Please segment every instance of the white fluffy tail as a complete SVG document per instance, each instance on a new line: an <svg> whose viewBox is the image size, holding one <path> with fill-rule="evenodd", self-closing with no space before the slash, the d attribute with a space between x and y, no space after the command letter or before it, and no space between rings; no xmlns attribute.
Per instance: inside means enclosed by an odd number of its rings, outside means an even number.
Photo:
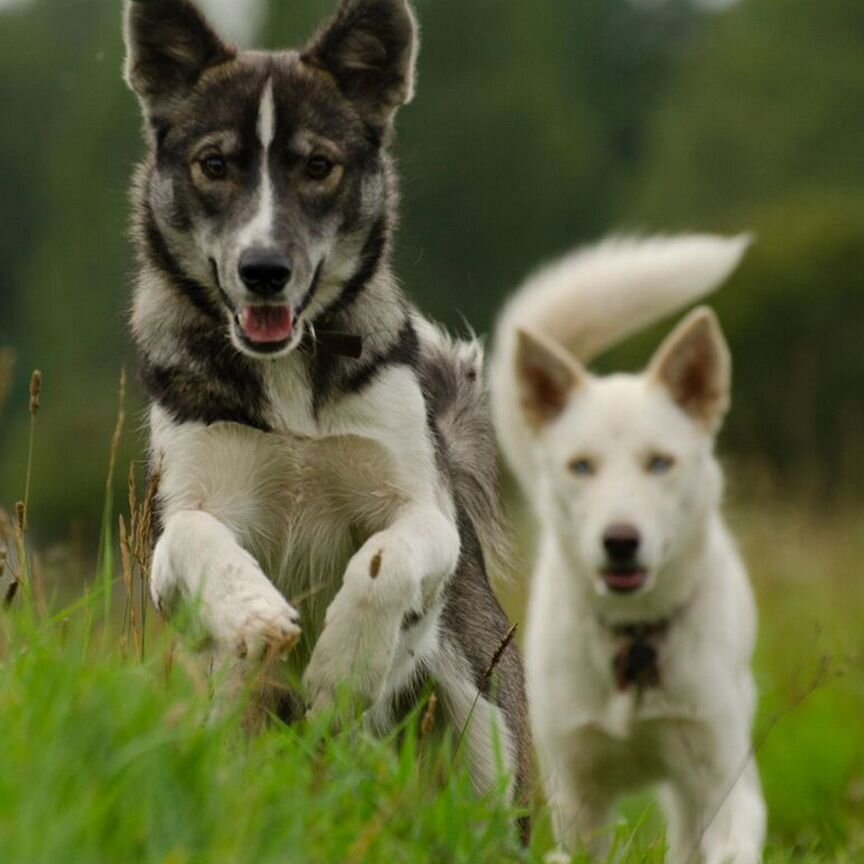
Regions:
<svg viewBox="0 0 864 864"><path fill-rule="evenodd" d="M748 235L726 238L707 234L639 239L611 239L576 251L536 272L522 285L504 309L496 325L490 372L493 416L502 450L526 493L534 472L530 462L530 435L520 407L515 378L514 361L517 329L524 327L552 338L585 363L619 342L711 293L732 273L752 240Z"/></svg>

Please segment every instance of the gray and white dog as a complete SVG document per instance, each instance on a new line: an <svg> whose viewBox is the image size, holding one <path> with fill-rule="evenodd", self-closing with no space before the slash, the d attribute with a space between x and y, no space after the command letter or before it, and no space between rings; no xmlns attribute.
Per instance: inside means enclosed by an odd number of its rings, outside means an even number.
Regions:
<svg viewBox="0 0 864 864"><path fill-rule="evenodd" d="M132 323L151 405L151 460L160 478L158 498L162 529L154 551L151 595L168 615L182 599L191 600L210 638L212 662L237 685L253 680L263 653L299 644L292 655L302 666L306 704L315 712L330 706L343 686L364 703L372 727L385 730L428 678L434 680L449 718L466 736L475 783L482 791L495 782L500 756L520 797L528 786L529 748L521 662L487 577L488 558L500 550L494 438L489 422L479 345L451 339L408 304L391 272L390 249L398 194L390 149L395 111L412 98L418 32L407 0L345 0L332 21L302 51L241 52L223 43L188 0L133 0L126 5L127 80L142 104L149 150L134 183L134 232L140 260ZM285 597L306 597L299 615Z"/></svg>

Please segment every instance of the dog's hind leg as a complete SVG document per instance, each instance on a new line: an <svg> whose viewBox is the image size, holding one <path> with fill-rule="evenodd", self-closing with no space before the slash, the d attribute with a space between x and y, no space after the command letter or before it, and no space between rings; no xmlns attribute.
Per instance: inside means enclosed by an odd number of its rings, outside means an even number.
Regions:
<svg viewBox="0 0 864 864"><path fill-rule="evenodd" d="M457 572L446 590L440 628L441 647L430 664L430 673L439 684L453 724L462 735L475 785L482 792L488 792L505 772L510 776L510 796L517 805L529 806L531 801L532 753L522 663L510 624L499 604L488 581L478 540L470 525L462 521L462 554ZM531 830L526 817L519 824L525 839Z"/></svg>
<svg viewBox="0 0 864 864"><path fill-rule="evenodd" d="M473 783L478 794L488 794L498 787L504 778L508 778L508 795L512 795L513 788L516 780L518 755L517 746L502 709L492 701L491 694L484 695L473 678L470 666L457 647L444 644L430 663L430 672L438 686L446 713L455 733L458 747L467 757Z"/></svg>

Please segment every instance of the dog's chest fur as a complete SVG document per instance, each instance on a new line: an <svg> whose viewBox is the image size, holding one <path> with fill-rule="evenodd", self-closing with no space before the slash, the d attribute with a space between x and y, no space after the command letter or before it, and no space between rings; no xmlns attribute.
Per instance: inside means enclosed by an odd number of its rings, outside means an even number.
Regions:
<svg viewBox="0 0 864 864"><path fill-rule="evenodd" d="M300 606L306 621L318 619L333 596L350 557L368 536L385 525L400 497L391 477L391 464L384 446L372 439L351 435L321 435L309 406L309 391L300 372L289 369L265 378L270 398L269 412L274 430L267 432L234 423L175 423L157 406L152 413L154 462L161 467L160 496L166 515L182 509L203 509L230 527L241 542L290 601Z"/></svg>

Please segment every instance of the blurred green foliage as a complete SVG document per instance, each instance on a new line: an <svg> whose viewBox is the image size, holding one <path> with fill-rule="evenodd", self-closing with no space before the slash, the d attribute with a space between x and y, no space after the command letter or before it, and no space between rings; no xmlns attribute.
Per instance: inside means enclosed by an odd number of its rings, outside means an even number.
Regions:
<svg viewBox="0 0 864 864"><path fill-rule="evenodd" d="M399 151L403 177L403 224L398 246L399 272L412 296L431 314L460 329L465 321L484 333L507 292L541 260L609 231L750 230L759 238L745 265L717 300L736 360L735 400L725 443L729 451L765 467L772 481L830 494L855 492L864 478L864 357L855 350L864 337L864 169L863 54L864 6L857 0L745 0L724 13L704 14L683 0L643 6L623 0L416 0L424 34L418 98L400 117ZM120 4L114 0L36 0L0 13L0 342L19 354L13 402L0 419L0 501L7 507L22 493L26 379L34 365L46 373L33 500L37 522L50 533L65 532L71 515L97 525L120 367L135 365L126 323L133 258L125 231L128 177L140 151L138 106L121 81ZM274 0L261 42L272 47L301 43L336 4L330 0ZM613 354L608 362L636 365L660 336L657 331ZM142 453L142 438L127 433L125 457ZM140 394L133 396L131 428L142 419Z"/></svg>

